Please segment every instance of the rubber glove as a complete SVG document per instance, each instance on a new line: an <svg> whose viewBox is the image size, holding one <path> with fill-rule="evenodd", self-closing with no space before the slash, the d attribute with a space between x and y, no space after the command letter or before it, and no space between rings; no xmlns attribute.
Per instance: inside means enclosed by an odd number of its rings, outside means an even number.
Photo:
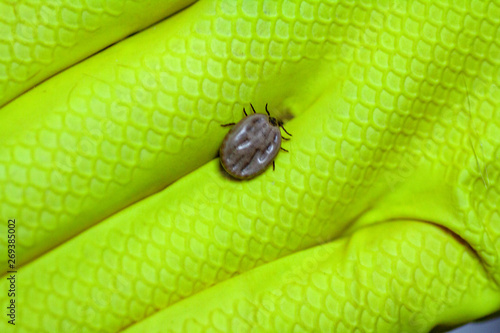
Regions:
<svg viewBox="0 0 500 333"><path fill-rule="evenodd" d="M500 62L500 3L472 1L461 4L442 2L359 3L324 1L257 1L201 0L178 14L62 72L15 99L0 110L1 214L3 219L16 219L18 270L16 274L16 331L24 332L209 331L322 331L423 332L450 327L500 311L500 216L498 206L500 195ZM276 159L276 167L249 181L234 181L220 169L216 154L227 130L219 125L241 119L250 102L262 113L266 103L293 136ZM1 279L0 290L9 290L8 275ZM5 319L0 324L1 332L14 329ZM3 292L2 305L11 299ZM1 240L6 254L7 236Z"/></svg>
<svg viewBox="0 0 500 333"><path fill-rule="evenodd" d="M98 0L82 1L78 0L48 1L29 1L1 0L0 8L0 107L22 93L61 70L78 62L99 50L162 19L189 4L195 0L172 0L168 1L150 0L121 1L117 0Z"/></svg>

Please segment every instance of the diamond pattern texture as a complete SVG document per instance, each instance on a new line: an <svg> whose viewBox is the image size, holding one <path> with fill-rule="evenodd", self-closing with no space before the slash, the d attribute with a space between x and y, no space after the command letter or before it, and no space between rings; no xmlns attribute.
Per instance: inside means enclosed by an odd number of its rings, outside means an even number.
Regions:
<svg viewBox="0 0 500 333"><path fill-rule="evenodd" d="M296 38L271 61L264 57L275 43L253 39L242 29L241 43L217 33L221 21L229 25L230 11L226 15L213 3L203 3L195 8L201 12L208 11L213 14L202 21L187 12L129 39L62 73L3 108L7 120L0 127L4 132L0 149L0 182L4 191L0 195L0 212L6 216L16 217L29 222L21 224L20 231L24 236L18 242L21 262L26 262L135 201L155 192L215 157L225 132L218 124L228 122L229 117L238 118L242 116L240 100L256 102L252 97L259 88L258 72L267 77L277 71L290 77L297 69L290 65L301 59L324 58L331 54L327 36L317 43L317 52L309 55L310 40ZM41 121L25 124L24 119L9 120L20 108ZM263 29L255 11L253 19L248 21L247 29ZM304 61L300 67L321 71L327 64L309 65ZM241 59L226 58L230 46ZM315 94L309 94L300 101L304 104L315 98ZM251 11L259 8L250 4L240 10ZM283 87L279 95L297 89ZM138 52L137 45L150 45L147 49ZM291 31L295 21L289 21L286 30ZM315 22L310 21L304 28L311 29ZM13 131L16 121L21 129ZM38 102L42 99L46 102L41 107ZM251 48L248 55L243 47ZM301 76L310 77L310 71ZM180 27L177 21L186 22ZM4 238L0 244L7 246ZM106 205L101 204L106 197Z"/></svg>
<svg viewBox="0 0 500 333"><path fill-rule="evenodd" d="M107 46L160 20L194 1L186 0L161 1L155 0L71 0L51 1L29 0L1 0L0 5L0 107L45 79Z"/></svg>
<svg viewBox="0 0 500 333"><path fill-rule="evenodd" d="M445 230L426 224L398 220L362 230L348 239L344 238L328 244L297 253L239 276L176 304L125 331L129 333L136 332L260 332L428 332L438 323L447 321L446 315L455 309L459 321L471 320L471 312L458 309L464 301L475 303L480 307L493 296L499 306L500 291L489 287L488 275L476 259L474 252L454 240L450 240Z"/></svg>
<svg viewBox="0 0 500 333"><path fill-rule="evenodd" d="M19 257L28 263L19 269L19 332L115 332L130 326L131 331L245 332L249 331L426 332L438 325L452 325L500 310L500 97L500 1L454 3L450 1L381 2L261 0L255 1L202 0L175 16L53 77L0 110L0 215L19 219ZM260 111L267 102L274 115L287 119L293 117L285 126L294 137L283 146L291 152L278 154L276 168L249 182L237 182L224 175L214 157L226 131L219 124L240 119L249 101ZM33 119L24 125L19 109ZM1 279L0 290L7 290L7 280ZM8 330L7 323L0 321L0 331Z"/></svg>

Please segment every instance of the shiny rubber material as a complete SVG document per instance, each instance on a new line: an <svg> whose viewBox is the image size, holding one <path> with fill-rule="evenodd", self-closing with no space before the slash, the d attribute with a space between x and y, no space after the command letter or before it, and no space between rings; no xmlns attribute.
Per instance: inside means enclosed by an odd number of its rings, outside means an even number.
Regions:
<svg viewBox="0 0 500 333"><path fill-rule="evenodd" d="M187 6L196 0L134 0L130 1L116 0L60 0L56 1L36 0L0 0L0 107L42 81L125 37L145 28Z"/></svg>
<svg viewBox="0 0 500 333"><path fill-rule="evenodd" d="M383 1L201 0L176 15L73 66L28 91L0 109L0 215L3 220L17 219L17 318L15 330L4 317L0 322L0 332L263 332L429 332L433 327L447 328L500 311L500 1ZM216 155L227 130L219 125L237 121L250 101L258 111L268 102L278 119L292 119L284 124L293 137L276 160L276 167L245 183L226 176ZM0 305L9 303L7 274L0 279ZM5 236L0 236L0 253L7 253Z"/></svg>

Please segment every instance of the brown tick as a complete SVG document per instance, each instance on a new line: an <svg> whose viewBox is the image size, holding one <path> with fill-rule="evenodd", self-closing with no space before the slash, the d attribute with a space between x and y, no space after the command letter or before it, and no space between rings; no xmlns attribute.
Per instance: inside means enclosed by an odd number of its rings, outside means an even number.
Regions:
<svg viewBox="0 0 500 333"><path fill-rule="evenodd" d="M265 109L268 115L257 114L252 104L250 104L254 114L248 116L244 108L242 109L246 117L236 123L223 124L222 127L235 125L228 133L224 139L220 149L220 160L223 167L232 177L243 180L253 178L264 172L272 162L274 171L275 168L274 160L280 149L287 152L287 150L281 147L281 140L289 140L288 138L282 137L280 129L281 127L286 134L290 135L283 126L283 122L274 117L271 117L266 105Z"/></svg>

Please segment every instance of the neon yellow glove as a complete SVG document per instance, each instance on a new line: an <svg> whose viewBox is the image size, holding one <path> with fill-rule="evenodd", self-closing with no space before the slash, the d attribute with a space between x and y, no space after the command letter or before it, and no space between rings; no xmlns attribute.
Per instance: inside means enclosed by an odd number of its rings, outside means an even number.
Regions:
<svg viewBox="0 0 500 333"><path fill-rule="evenodd" d="M56 73L91 55L101 49L166 17L196 0L136 0L132 1L110 0L92 0L86 1L64 0L54 1L22 0L0 0L0 107L22 93Z"/></svg>
<svg viewBox="0 0 500 333"><path fill-rule="evenodd" d="M469 1L462 7L451 2L398 2L393 5L328 1L202 0L178 14L56 75L0 109L0 213L3 220L16 219L16 332L115 332L127 328L129 332L365 331L378 332L429 332L432 328L453 326L500 311L500 34L500 2ZM266 102L274 116L290 120L285 127L294 135L276 159L276 168L248 182L235 181L223 173L215 156L227 130L219 125L240 120L250 101L261 113ZM1 304L10 304L8 273L0 281ZM5 316L0 325L1 332L14 329ZM7 253L7 236L0 238L3 253Z"/></svg>

